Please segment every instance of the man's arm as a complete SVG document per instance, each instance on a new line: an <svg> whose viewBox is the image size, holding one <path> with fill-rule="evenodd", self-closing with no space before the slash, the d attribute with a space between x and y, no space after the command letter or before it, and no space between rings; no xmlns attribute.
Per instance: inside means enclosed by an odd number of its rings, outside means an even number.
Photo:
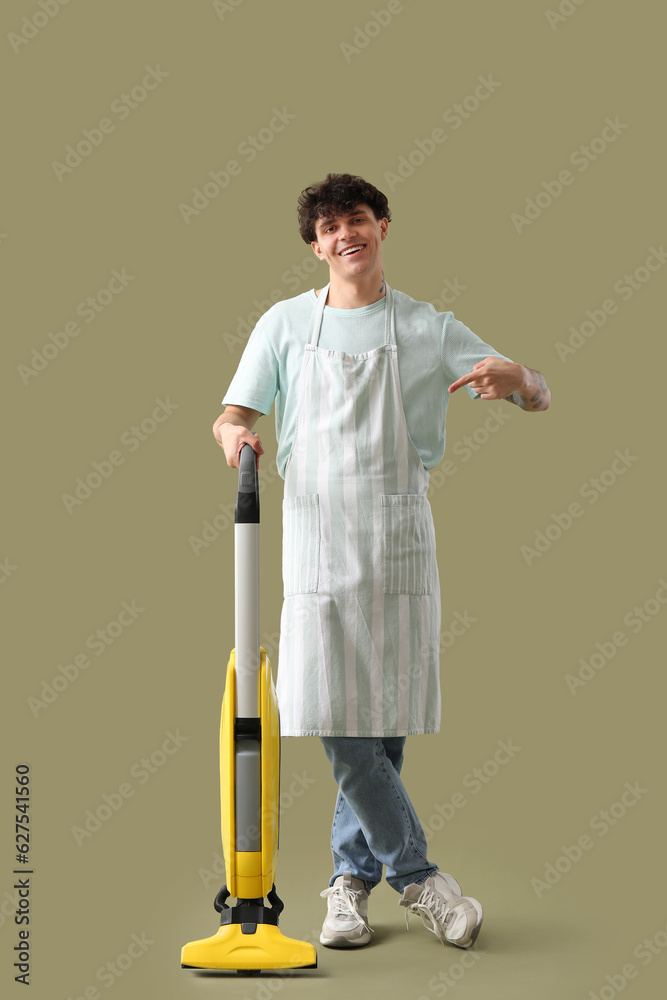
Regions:
<svg viewBox="0 0 667 1000"><path fill-rule="evenodd" d="M518 363L495 357L488 357L473 366L472 371L461 377L449 386L449 394L467 383L484 399L490 400L503 398L530 412L547 409L551 400L550 391L541 373Z"/></svg>
<svg viewBox="0 0 667 1000"><path fill-rule="evenodd" d="M504 398L525 410L532 411L547 409L551 401L550 391L542 374L536 370L521 366L526 374L526 381L525 388L520 391L516 391Z"/></svg>
<svg viewBox="0 0 667 1000"><path fill-rule="evenodd" d="M224 412L218 417L213 426L213 433L218 444L222 447L229 466L233 468L238 468L241 448L247 443L251 445L256 453L256 465L259 466L259 456L265 452L258 436L251 430L258 418L262 415L261 411L238 405L228 404Z"/></svg>

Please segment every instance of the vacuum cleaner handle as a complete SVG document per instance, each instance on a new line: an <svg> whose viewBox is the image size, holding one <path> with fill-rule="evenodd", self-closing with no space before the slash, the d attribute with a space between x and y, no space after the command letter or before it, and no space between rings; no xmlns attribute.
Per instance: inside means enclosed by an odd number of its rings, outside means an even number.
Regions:
<svg viewBox="0 0 667 1000"><path fill-rule="evenodd" d="M235 639L236 687L236 717L248 719L259 717L259 688L258 684L260 663L259 608L259 491L255 453L251 445L247 444L241 448L239 464L239 480L235 516Z"/></svg>
<svg viewBox="0 0 667 1000"><path fill-rule="evenodd" d="M241 449L239 461L239 478L235 516L235 523L259 523L259 494L258 473L256 467L255 451L250 444L245 444Z"/></svg>

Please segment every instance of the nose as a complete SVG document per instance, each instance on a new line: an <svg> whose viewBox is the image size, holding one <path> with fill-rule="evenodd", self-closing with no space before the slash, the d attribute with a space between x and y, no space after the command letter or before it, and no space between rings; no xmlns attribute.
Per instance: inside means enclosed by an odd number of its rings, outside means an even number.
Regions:
<svg viewBox="0 0 667 1000"><path fill-rule="evenodd" d="M356 233L356 228L353 223L341 223L340 236L342 241L348 241L350 237L354 236Z"/></svg>

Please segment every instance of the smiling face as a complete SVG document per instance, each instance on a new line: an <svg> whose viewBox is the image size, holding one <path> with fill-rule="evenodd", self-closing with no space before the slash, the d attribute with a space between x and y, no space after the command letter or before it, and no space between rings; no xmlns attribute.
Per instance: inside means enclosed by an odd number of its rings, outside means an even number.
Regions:
<svg viewBox="0 0 667 1000"><path fill-rule="evenodd" d="M339 216L319 218L315 224L316 240L310 244L320 260L329 264L331 277L338 276L344 280L353 279L357 276L369 276L376 270L379 276L382 272L382 262L381 243L386 238L388 230L388 222L386 218L376 219L369 205L362 203L355 207L354 211Z"/></svg>

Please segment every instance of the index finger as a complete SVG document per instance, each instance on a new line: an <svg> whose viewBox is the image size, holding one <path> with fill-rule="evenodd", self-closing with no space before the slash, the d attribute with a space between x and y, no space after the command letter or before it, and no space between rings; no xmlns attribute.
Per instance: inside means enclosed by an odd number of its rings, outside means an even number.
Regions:
<svg viewBox="0 0 667 1000"><path fill-rule="evenodd" d="M448 391L451 393L455 391L460 387L464 385L468 384L477 378L480 373L471 372L461 377L449 386Z"/></svg>
<svg viewBox="0 0 667 1000"><path fill-rule="evenodd" d="M241 439L240 438L236 455L236 463L235 468L239 468L241 450L247 443L251 446L255 452L256 460L256 469L259 469L259 463L260 455L264 453L264 450L258 435L256 432L250 431L249 432L252 436L253 440L249 441L246 439Z"/></svg>

